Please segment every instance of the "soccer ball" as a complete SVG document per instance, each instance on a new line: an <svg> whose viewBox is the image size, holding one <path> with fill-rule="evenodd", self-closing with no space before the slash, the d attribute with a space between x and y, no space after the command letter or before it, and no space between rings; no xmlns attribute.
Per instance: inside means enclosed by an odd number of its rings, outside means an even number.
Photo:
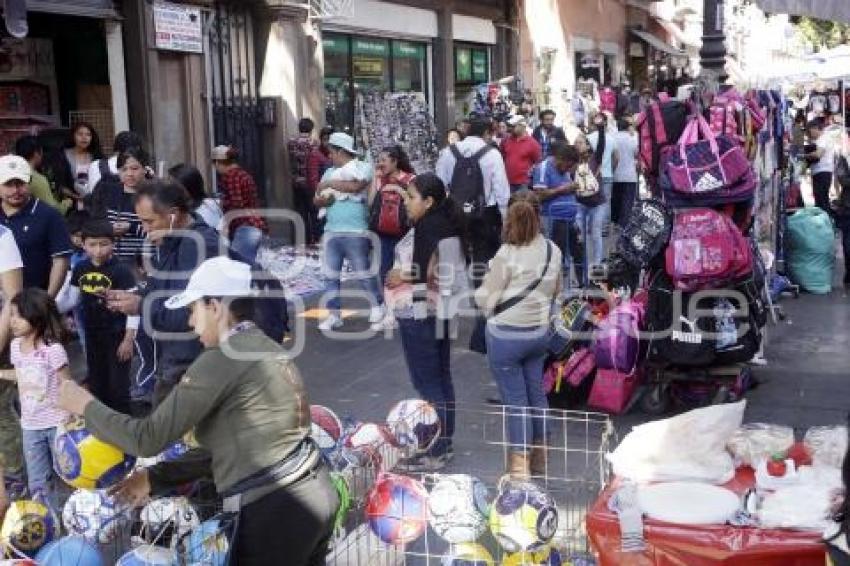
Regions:
<svg viewBox="0 0 850 566"><path fill-rule="evenodd" d="M373 460L381 469L388 470L392 469L401 457L400 450L392 433L385 424L361 423L354 428L344 441L344 446L347 448L364 450L370 452Z"/></svg>
<svg viewBox="0 0 850 566"><path fill-rule="evenodd" d="M57 474L67 483L76 488L89 489L102 489L110 487L125 477L135 464L135 458L124 453L119 449L96 438L86 429L84 419L77 418L57 427L54 449Z"/></svg>
<svg viewBox="0 0 850 566"><path fill-rule="evenodd" d="M440 419L436 410L430 403L419 399L408 399L396 403L388 414L386 421L398 444L404 449L407 456L427 451L437 440L441 431Z"/></svg>
<svg viewBox="0 0 850 566"><path fill-rule="evenodd" d="M558 515L554 500L537 486L529 482L515 482L509 481L504 484L491 509L489 520L491 531L504 550L510 553L532 550L551 541L557 529Z"/></svg>
<svg viewBox="0 0 850 566"><path fill-rule="evenodd" d="M90 542L80 536L66 536L43 547L36 556L37 563L42 566L105 566L102 557L98 549Z"/></svg>
<svg viewBox="0 0 850 566"><path fill-rule="evenodd" d="M444 556L441 561L441 566L494 566L495 562L492 556L486 548L479 544L475 543L460 543L450 547L449 553Z"/></svg>
<svg viewBox="0 0 850 566"><path fill-rule="evenodd" d="M142 545L126 553L116 562L116 566L178 566L179 560L176 552L172 549L151 545Z"/></svg>
<svg viewBox="0 0 850 566"><path fill-rule="evenodd" d="M173 548L183 536L200 526L201 522L198 514L185 497L166 497L151 501L142 510L140 516L141 524L141 539L146 542L164 545Z"/></svg>
<svg viewBox="0 0 850 566"><path fill-rule="evenodd" d="M209 566L226 566L230 545L229 539L223 529L221 521L217 519L210 519L194 529L183 543L183 551L180 556L186 564Z"/></svg>
<svg viewBox="0 0 850 566"><path fill-rule="evenodd" d="M406 544L420 537L427 527L428 505L428 494L421 483L409 477L383 473L368 495L366 505L366 515L372 530L381 540L389 544Z"/></svg>
<svg viewBox="0 0 850 566"><path fill-rule="evenodd" d="M7 542L20 552L29 555L35 555L41 548L59 537L59 522L55 515L45 504L30 500L19 500L11 504L6 513L0 532L0 540Z"/></svg>
<svg viewBox="0 0 850 566"><path fill-rule="evenodd" d="M117 537L120 527L129 521L129 513L118 509L113 498L104 492L83 490L77 490L69 498L64 507L62 517L63 524L69 534L81 536L87 540L102 544L112 542Z"/></svg>
<svg viewBox="0 0 850 566"><path fill-rule="evenodd" d="M450 543L474 542L486 531L489 509L488 496L486 486L478 479L469 475L458 474L441 476L432 489L429 498L429 522L435 533Z"/></svg>
<svg viewBox="0 0 850 566"><path fill-rule="evenodd" d="M532 551L514 553L507 556L503 559L502 566L562 566L564 563L558 550L550 546L546 546Z"/></svg>
<svg viewBox="0 0 850 566"><path fill-rule="evenodd" d="M321 405L310 405L311 423L311 436L322 451L328 451L334 449L342 434L343 427L342 423L338 417L333 411L326 407Z"/></svg>

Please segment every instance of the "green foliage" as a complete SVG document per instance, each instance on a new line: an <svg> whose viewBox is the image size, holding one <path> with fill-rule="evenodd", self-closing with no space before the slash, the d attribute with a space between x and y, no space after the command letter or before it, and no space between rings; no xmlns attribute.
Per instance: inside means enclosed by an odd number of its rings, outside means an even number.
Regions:
<svg viewBox="0 0 850 566"><path fill-rule="evenodd" d="M816 48L833 48L846 43L850 42L850 24L821 20L805 16L800 18L797 28L797 32L802 36L805 41L811 44Z"/></svg>

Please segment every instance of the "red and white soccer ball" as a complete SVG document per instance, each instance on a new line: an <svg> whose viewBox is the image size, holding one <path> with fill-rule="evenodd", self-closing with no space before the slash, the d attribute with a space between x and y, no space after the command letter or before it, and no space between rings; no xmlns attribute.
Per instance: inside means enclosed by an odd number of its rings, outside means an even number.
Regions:
<svg viewBox="0 0 850 566"><path fill-rule="evenodd" d="M401 452L394 436L387 425L372 423L359 423L345 439L344 446L347 448L365 451L372 454L372 460L383 470L389 470L393 468L401 457Z"/></svg>
<svg viewBox="0 0 850 566"><path fill-rule="evenodd" d="M322 451L334 450L342 434L343 424L337 415L329 408L321 405L310 405L311 422L311 436Z"/></svg>
<svg viewBox="0 0 850 566"><path fill-rule="evenodd" d="M387 417L386 422L397 442L408 457L413 455L425 452L436 442L440 435L441 427L439 416L435 408L429 402L419 399L407 399L394 404Z"/></svg>

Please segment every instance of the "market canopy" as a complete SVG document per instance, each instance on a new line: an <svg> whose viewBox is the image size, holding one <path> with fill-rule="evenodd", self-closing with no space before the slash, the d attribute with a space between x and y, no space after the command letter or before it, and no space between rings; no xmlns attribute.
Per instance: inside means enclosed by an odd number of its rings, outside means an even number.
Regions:
<svg viewBox="0 0 850 566"><path fill-rule="evenodd" d="M810 16L818 19L850 23L850 1L846 0L755 0L759 7L766 12L773 13L782 13L801 16Z"/></svg>
<svg viewBox="0 0 850 566"><path fill-rule="evenodd" d="M676 56L683 57L687 57L687 54L683 51L672 46L666 43L651 33L641 30L634 29L631 30L633 34L647 42L652 48Z"/></svg>

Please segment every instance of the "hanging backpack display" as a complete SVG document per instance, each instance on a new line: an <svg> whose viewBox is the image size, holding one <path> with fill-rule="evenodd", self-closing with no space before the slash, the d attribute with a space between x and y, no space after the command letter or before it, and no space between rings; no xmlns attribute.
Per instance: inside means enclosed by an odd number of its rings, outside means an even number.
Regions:
<svg viewBox="0 0 850 566"><path fill-rule="evenodd" d="M640 335L645 312L647 296L645 292L641 292L617 305L599 325L593 336L593 343L596 366L601 369L612 369L627 374L633 374L639 365L640 357Z"/></svg>
<svg viewBox="0 0 850 566"><path fill-rule="evenodd" d="M378 234L391 237L401 237L406 233L409 227L404 199L402 195L403 190L399 185L389 184L378 190L370 209L370 229Z"/></svg>
<svg viewBox="0 0 850 566"><path fill-rule="evenodd" d="M672 215L664 203L655 199L636 201L630 215L628 222L619 235L617 250L628 263L637 268L644 268L648 266L656 259L667 244L669 240L672 227Z"/></svg>
<svg viewBox="0 0 850 566"><path fill-rule="evenodd" d="M752 255L750 246L747 240L729 217L711 209L700 208L680 211L676 213L669 245L665 257L666 271L677 289L692 292L704 289L716 289L747 276L752 272Z"/></svg>
<svg viewBox="0 0 850 566"><path fill-rule="evenodd" d="M676 205L705 206L745 201L753 197L756 186L756 178L751 165L740 145L727 135L716 136L701 115L690 120L677 145L665 148L662 153L662 177L660 183L667 202Z"/></svg>

